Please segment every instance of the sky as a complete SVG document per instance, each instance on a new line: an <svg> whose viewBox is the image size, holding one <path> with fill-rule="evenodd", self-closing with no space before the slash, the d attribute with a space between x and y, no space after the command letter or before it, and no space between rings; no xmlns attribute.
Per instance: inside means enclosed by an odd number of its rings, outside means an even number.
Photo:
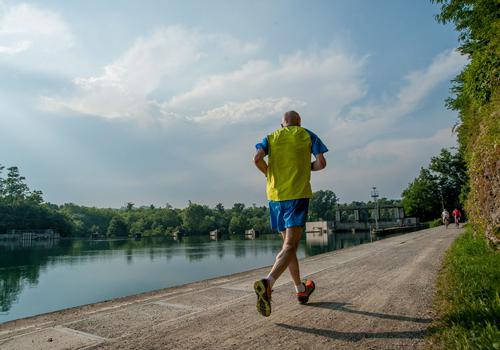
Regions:
<svg viewBox="0 0 500 350"><path fill-rule="evenodd" d="M189 200L212 206L220 202L229 207L235 202L265 204L265 178L255 168L252 161L256 143L279 127L283 112L294 109L302 115L302 126L316 133L328 147L326 170L312 174L313 190L327 189L335 191L341 202L368 201L372 185L377 187L382 197L398 199L406 186L441 148L457 145L452 129L457 120L456 113L445 109L444 101L450 94L450 82L468 61L455 50L458 44L454 28L436 23L434 16L440 9L429 1L397 0L277 1L95 1L0 1L0 165L19 167L31 189L43 190L45 201L103 207L120 207L129 202L145 205L185 207Z"/></svg>

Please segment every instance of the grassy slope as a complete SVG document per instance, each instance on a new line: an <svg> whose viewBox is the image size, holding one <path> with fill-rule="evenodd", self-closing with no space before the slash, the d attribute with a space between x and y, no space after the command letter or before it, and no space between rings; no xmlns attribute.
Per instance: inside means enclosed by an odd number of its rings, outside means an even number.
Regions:
<svg viewBox="0 0 500 350"><path fill-rule="evenodd" d="M500 252L490 248L483 237L473 238L472 231L469 227L465 234L461 235L454 243L446 255L443 269L438 280L438 289L436 301L439 319L435 322L431 337L433 348L446 349L500 349Z"/></svg>

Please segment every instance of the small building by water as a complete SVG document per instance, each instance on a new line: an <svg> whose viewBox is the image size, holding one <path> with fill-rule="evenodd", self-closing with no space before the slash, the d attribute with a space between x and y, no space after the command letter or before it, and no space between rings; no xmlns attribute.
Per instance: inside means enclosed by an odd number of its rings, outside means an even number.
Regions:
<svg viewBox="0 0 500 350"><path fill-rule="evenodd" d="M315 221L313 222L306 222L306 227L305 229L306 233L323 234L328 234L333 232L334 228L334 222L332 221Z"/></svg>
<svg viewBox="0 0 500 350"><path fill-rule="evenodd" d="M244 235L245 239L255 239L259 237L259 231L258 231L253 228L252 229L246 230Z"/></svg>
<svg viewBox="0 0 500 350"><path fill-rule="evenodd" d="M222 235L222 231L220 229L217 229L210 231L209 236L211 240L220 240Z"/></svg>

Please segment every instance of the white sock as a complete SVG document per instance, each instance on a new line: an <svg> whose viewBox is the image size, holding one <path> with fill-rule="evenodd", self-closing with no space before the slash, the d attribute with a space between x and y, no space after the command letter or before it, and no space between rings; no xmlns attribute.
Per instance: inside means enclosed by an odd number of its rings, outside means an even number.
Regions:
<svg viewBox="0 0 500 350"><path fill-rule="evenodd" d="M275 281L274 277L270 274L265 278L267 279L269 283L271 288L272 288L275 282Z"/></svg>
<svg viewBox="0 0 500 350"><path fill-rule="evenodd" d="M297 293L300 293L305 292L305 286L302 282L300 285L295 285L295 289Z"/></svg>

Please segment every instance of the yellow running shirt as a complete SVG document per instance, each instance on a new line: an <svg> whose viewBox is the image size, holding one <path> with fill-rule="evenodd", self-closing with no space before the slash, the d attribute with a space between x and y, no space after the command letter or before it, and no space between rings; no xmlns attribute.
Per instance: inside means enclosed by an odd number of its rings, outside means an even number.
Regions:
<svg viewBox="0 0 500 350"><path fill-rule="evenodd" d="M266 184L267 199L273 201L281 201L305 198L312 198L312 192L310 183L311 163L311 153L315 155L327 152L327 148L315 134L306 129L299 126L289 126L277 130L268 136L260 143L256 145L256 149L263 149L268 156L267 185Z"/></svg>

